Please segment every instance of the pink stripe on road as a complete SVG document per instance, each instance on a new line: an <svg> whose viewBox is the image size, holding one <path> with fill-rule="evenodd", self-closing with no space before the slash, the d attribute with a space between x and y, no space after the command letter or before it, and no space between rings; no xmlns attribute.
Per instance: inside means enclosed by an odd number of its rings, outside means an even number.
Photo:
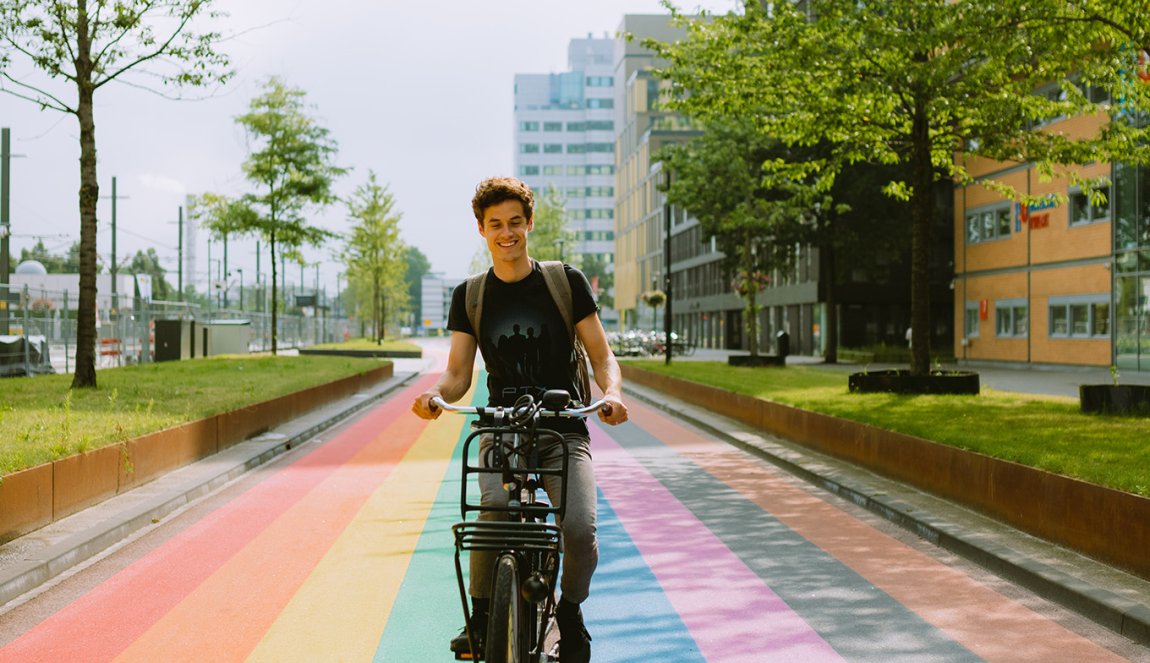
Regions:
<svg viewBox="0 0 1150 663"><path fill-rule="evenodd" d="M599 486L706 659L711 662L760 661L842 661L841 657L807 624L654 477L598 426L590 425Z"/></svg>

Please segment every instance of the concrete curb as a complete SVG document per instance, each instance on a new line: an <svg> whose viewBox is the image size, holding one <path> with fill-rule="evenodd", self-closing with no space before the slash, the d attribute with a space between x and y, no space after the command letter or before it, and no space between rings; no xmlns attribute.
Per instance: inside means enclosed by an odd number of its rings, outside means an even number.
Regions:
<svg viewBox="0 0 1150 663"><path fill-rule="evenodd" d="M689 423L808 482L869 511L935 545L1030 590L1138 643L1150 646L1150 582L1059 547L964 508L831 457L786 442L751 427L722 417L650 388L626 384L625 393Z"/></svg>
<svg viewBox="0 0 1150 663"><path fill-rule="evenodd" d="M346 397L282 424L263 434L171 472L161 478L110 499L0 546L0 613L3 606L80 564L91 559L199 498L209 494L247 472L262 465L358 413L411 382L419 373L396 375L352 396Z"/></svg>

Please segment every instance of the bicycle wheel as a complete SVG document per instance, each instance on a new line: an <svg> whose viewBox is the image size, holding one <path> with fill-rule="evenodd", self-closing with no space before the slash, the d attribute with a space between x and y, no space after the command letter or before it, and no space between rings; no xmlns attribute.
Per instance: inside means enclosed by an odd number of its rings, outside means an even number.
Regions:
<svg viewBox="0 0 1150 663"><path fill-rule="evenodd" d="M488 632L485 647L485 660L489 663L520 663L521 656L519 583L517 565L514 555L504 554L496 562L489 616Z"/></svg>

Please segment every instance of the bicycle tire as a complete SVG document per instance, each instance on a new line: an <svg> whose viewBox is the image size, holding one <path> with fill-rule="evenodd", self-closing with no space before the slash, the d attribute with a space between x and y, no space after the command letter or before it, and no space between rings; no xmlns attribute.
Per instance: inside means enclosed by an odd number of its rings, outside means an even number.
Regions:
<svg viewBox="0 0 1150 663"><path fill-rule="evenodd" d="M513 555L505 554L499 557L496 563L489 614L488 631L485 647L485 660L489 663L522 663L520 625L520 608L519 585L517 563Z"/></svg>

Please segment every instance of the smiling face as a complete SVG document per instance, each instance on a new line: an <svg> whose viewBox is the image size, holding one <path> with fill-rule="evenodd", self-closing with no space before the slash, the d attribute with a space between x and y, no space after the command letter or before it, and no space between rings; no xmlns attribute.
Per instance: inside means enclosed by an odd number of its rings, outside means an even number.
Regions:
<svg viewBox="0 0 1150 663"><path fill-rule="evenodd" d="M483 210L483 217L478 224L479 234L485 238L494 263L516 263L529 261L527 252L528 234L533 228L533 219L525 216L523 204L519 200L511 199L489 206Z"/></svg>

